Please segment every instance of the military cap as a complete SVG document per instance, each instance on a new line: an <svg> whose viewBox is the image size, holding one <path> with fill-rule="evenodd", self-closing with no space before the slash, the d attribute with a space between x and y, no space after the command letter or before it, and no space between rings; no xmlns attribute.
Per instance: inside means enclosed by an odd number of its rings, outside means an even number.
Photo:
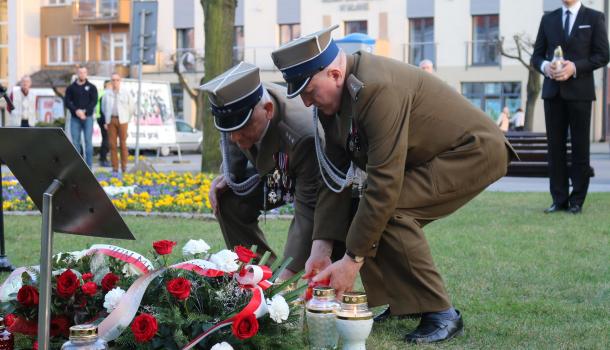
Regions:
<svg viewBox="0 0 610 350"><path fill-rule="evenodd" d="M272 52L272 58L275 64L282 73L284 78L287 83L287 98L295 98L307 85L313 76L328 66L336 57L339 52L339 48L334 42L331 37L331 32L339 26L335 25L318 32L298 38L282 46L278 49Z"/></svg>
<svg viewBox="0 0 610 350"><path fill-rule="evenodd" d="M238 130L245 126L253 113L253 109L263 96L263 87L260 81L259 68L253 65L241 61L240 63L200 87L204 91L208 92L208 97L214 117L214 123L217 129L224 132L230 132Z"/></svg>

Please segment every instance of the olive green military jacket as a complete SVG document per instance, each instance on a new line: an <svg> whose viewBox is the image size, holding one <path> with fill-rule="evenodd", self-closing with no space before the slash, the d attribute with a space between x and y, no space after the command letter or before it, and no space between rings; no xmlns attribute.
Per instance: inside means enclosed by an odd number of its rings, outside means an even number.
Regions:
<svg viewBox="0 0 610 350"><path fill-rule="evenodd" d="M230 149L230 172L241 178L246 175L247 159L253 164L264 182L266 176L274 171L276 167L275 156L279 151L288 155L288 174L294 183L294 206L295 210L294 219L289 229L285 251L289 256L296 257L303 251L309 251L311 244L316 197L319 183L319 170L315 155L314 132L312 118L312 109L305 107L300 100L290 100L286 98L286 88L270 83L263 83L275 104L274 115L259 145L255 145L252 149L242 152L248 158L239 157L236 153L238 149L233 143Z"/></svg>
<svg viewBox="0 0 610 350"><path fill-rule="evenodd" d="M315 216L314 239L329 239L345 241L348 250L359 256L374 257L380 237L397 208L424 208L429 198L464 192L490 184L505 174L507 164L495 166L493 152L506 152L508 143L499 129L484 112L475 107L451 87L432 75L417 68L398 61L362 52L347 57L346 77L339 114L332 116L319 116L326 135L326 153L333 164L346 171L351 160L367 173L367 186L357 208L355 215L351 221L351 189L337 195L324 186L320 188ZM409 185L409 171L433 166L439 169L428 169L433 176L432 186ZM355 129L361 141L359 153L348 151L348 139L351 129ZM465 161L459 161L461 152L470 152Z"/></svg>

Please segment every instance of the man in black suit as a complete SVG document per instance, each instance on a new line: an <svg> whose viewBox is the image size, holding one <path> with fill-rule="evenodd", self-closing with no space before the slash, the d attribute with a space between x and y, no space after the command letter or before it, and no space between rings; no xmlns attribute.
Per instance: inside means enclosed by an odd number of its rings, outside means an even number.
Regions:
<svg viewBox="0 0 610 350"><path fill-rule="evenodd" d="M602 13L583 6L579 0L562 0L562 7L542 17L532 57L532 64L545 76L542 94L544 100L545 118L548 143L550 187L553 203L545 212L549 213L567 210L575 214L580 213L587 193L590 178L589 153L590 144L589 139L592 102L595 98L593 71L598 68L606 66L609 60L609 46L605 19ZM551 63L556 46L562 46L565 61L560 66ZM572 152L571 167L568 175L566 148L568 129L570 134ZM569 178L572 182L572 192L569 194Z"/></svg>

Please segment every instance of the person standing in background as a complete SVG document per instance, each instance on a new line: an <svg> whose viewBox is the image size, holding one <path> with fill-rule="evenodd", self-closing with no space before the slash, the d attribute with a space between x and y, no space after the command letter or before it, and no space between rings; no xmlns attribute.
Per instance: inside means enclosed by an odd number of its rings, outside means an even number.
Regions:
<svg viewBox="0 0 610 350"><path fill-rule="evenodd" d="M73 143L79 151L81 148L81 133L84 134L85 150L84 158L88 166L92 168L93 149L92 142L93 120L94 110L97 103L97 87L87 80L88 72L86 67L80 67L77 71L77 79L68 87L64 98L65 104L71 115L70 124L70 131Z"/></svg>
<svg viewBox="0 0 610 350"><path fill-rule="evenodd" d="M544 213L552 213L566 210L574 214L580 213L587 194L591 172L590 163L590 130L592 102L595 98L595 91L593 71L608 64L609 60L609 47L606 22L603 13L587 8L578 0L562 0L562 7L542 17L531 60L532 65L545 76L542 92L544 104L548 149L550 188L552 204ZM552 62L555 49L559 46L562 48L564 61ZM571 148L571 166L568 170L567 151L567 139L569 129ZM570 193L570 179L572 184L572 192Z"/></svg>
<svg viewBox="0 0 610 350"><path fill-rule="evenodd" d="M97 110L98 117L97 122L100 129L101 137L102 139L100 147L99 162L100 166L104 167L108 166L107 156L109 148L108 141L108 134L107 130L105 126L106 122L102 106L102 100L107 90L111 90L110 80L104 80L104 89L101 93L98 99Z"/></svg>
<svg viewBox="0 0 610 350"><path fill-rule="evenodd" d="M500 115L496 123L498 125L502 132L506 133L509 129L510 120L509 119L509 112L510 114L508 107L505 106L500 114Z"/></svg>
<svg viewBox="0 0 610 350"><path fill-rule="evenodd" d="M15 90L11 93L10 98L14 106L14 110L9 110L13 119L13 124L16 125L20 122L20 127L26 127L35 126L36 122L36 97L30 90L32 83L30 75L24 75L19 83L20 89Z"/></svg>
<svg viewBox="0 0 610 350"><path fill-rule="evenodd" d="M423 59L419 64L419 68L429 73L434 73L434 65L432 61L428 59Z"/></svg>
<svg viewBox="0 0 610 350"><path fill-rule="evenodd" d="M524 129L525 120L525 116L522 108L518 108L517 111L512 117L510 121L513 125L515 131L523 131Z"/></svg>
<svg viewBox="0 0 610 350"><path fill-rule="evenodd" d="M102 108L105 118L105 127L108 133L108 138L110 149L110 154L113 172L118 172L117 136L119 140L120 151L121 171L126 173L128 153L126 142L128 134L128 125L132 117L135 113L135 104L131 95L127 90L121 88L121 76L117 73L111 74L111 89L106 92L102 101Z"/></svg>

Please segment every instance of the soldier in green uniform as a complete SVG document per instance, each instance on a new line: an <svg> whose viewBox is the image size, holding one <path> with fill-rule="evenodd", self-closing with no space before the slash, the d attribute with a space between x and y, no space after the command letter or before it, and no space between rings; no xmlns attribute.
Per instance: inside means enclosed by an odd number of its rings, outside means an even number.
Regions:
<svg viewBox="0 0 610 350"><path fill-rule="evenodd" d="M351 289L359 271L371 306L390 304L386 315L422 315L417 328L406 335L405 341L411 343L431 343L450 339L463 333L463 317L452 305L441 277L434 264L423 229L426 224L452 213L506 173L507 166L514 154L507 141L490 118L438 78L405 63L363 52L347 55L338 48L331 38L331 32L336 26L295 40L273 52L272 57L288 84L288 97L300 96L306 106L315 105L313 123L319 119L325 131L326 143L316 142L316 153L324 182L319 194L315 213L312 251L305 268L306 272L316 274L313 282L330 278L330 285L340 294ZM333 240L345 241L347 250L343 258L333 264L329 258ZM351 197L359 198L357 206L353 208Z"/></svg>
<svg viewBox="0 0 610 350"><path fill-rule="evenodd" d="M288 203L294 203L295 214L290 226L283 256L294 259L280 279L287 279L295 272L302 270L310 252L316 194L318 187L319 170L315 157L311 157L314 151L313 125L310 121L312 112L299 101L287 100L285 88L275 84L260 83L258 67L242 62L201 87L208 92L216 127L222 134L221 142L223 156L222 173L211 182L210 199L221 228L227 247L232 248L237 245L249 247L256 243L259 253L266 251L273 252L258 224L258 220L261 210L269 210Z"/></svg>

